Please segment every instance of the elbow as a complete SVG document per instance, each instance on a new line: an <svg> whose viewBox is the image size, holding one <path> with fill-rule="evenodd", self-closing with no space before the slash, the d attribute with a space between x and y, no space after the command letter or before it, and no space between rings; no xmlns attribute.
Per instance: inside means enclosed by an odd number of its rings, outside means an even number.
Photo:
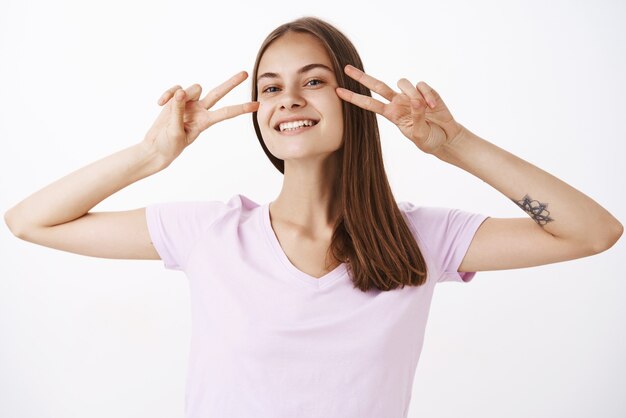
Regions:
<svg viewBox="0 0 626 418"><path fill-rule="evenodd" d="M616 219L614 224L610 231L606 233L602 240L596 241L592 247L594 254L600 253L609 249L619 240L622 235L624 230L623 225L618 221Z"/></svg>
<svg viewBox="0 0 626 418"><path fill-rule="evenodd" d="M26 229L22 226L16 221L15 216L12 211L12 209L8 209L4 214L4 219L5 223L12 234L18 238L24 240L26 239Z"/></svg>
<svg viewBox="0 0 626 418"><path fill-rule="evenodd" d="M4 219L5 223L10 231L13 235L17 234L15 232L14 224L11 217L11 208L4 213Z"/></svg>

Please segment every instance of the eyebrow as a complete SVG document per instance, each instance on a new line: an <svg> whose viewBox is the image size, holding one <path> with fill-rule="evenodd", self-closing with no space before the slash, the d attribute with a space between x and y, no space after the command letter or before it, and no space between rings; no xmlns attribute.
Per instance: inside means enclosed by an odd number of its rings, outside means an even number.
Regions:
<svg viewBox="0 0 626 418"><path fill-rule="evenodd" d="M304 66L297 71L298 74L302 74L316 68L321 68L326 70L330 72L334 72L332 69L325 65L320 63L313 63ZM277 73L268 72L261 74L257 79L257 84L261 78L278 78L279 76Z"/></svg>

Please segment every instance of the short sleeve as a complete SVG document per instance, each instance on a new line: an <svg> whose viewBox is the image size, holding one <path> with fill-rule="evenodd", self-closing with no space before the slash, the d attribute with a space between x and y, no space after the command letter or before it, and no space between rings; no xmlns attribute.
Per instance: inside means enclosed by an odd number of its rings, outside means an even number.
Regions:
<svg viewBox="0 0 626 418"><path fill-rule="evenodd" d="M153 245L163 261L165 268L175 270L184 270L189 256L198 240L227 209L226 203L218 201L205 201L201 202L175 202L157 203L146 206L146 220L148 229Z"/></svg>
<svg viewBox="0 0 626 418"><path fill-rule="evenodd" d="M469 282L474 278L476 272L461 272L457 271L468 250L474 236L479 227L489 216L479 213L469 212L454 208L436 207L419 207L407 202L402 202L402 206L416 231L420 241L424 243L426 250L437 265L438 282L446 281Z"/></svg>

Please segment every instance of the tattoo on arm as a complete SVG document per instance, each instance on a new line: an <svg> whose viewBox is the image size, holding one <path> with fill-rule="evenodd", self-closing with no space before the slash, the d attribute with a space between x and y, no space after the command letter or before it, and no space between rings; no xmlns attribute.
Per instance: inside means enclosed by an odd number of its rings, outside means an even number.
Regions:
<svg viewBox="0 0 626 418"><path fill-rule="evenodd" d="M532 200L527 194L522 200L518 201L511 199L514 203L531 216L531 218L541 226L542 226L554 220L548 216L550 211L547 211L547 203L541 203L535 200Z"/></svg>

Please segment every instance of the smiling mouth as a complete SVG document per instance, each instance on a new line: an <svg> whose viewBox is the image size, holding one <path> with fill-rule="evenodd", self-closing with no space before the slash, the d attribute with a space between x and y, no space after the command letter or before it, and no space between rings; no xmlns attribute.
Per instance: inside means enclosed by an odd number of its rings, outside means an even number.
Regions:
<svg viewBox="0 0 626 418"><path fill-rule="evenodd" d="M316 124L310 126L306 125L301 126L297 128L290 129L286 129L282 131L277 131L282 135L290 136L295 135L297 135L316 126Z"/></svg>
<svg viewBox="0 0 626 418"><path fill-rule="evenodd" d="M317 125L319 121L311 119L311 121L310 119L311 124L305 124L295 127L287 127L282 130L281 131L280 125L282 124L278 124L274 129L279 132L281 133L296 132L304 130L308 128L310 128Z"/></svg>

